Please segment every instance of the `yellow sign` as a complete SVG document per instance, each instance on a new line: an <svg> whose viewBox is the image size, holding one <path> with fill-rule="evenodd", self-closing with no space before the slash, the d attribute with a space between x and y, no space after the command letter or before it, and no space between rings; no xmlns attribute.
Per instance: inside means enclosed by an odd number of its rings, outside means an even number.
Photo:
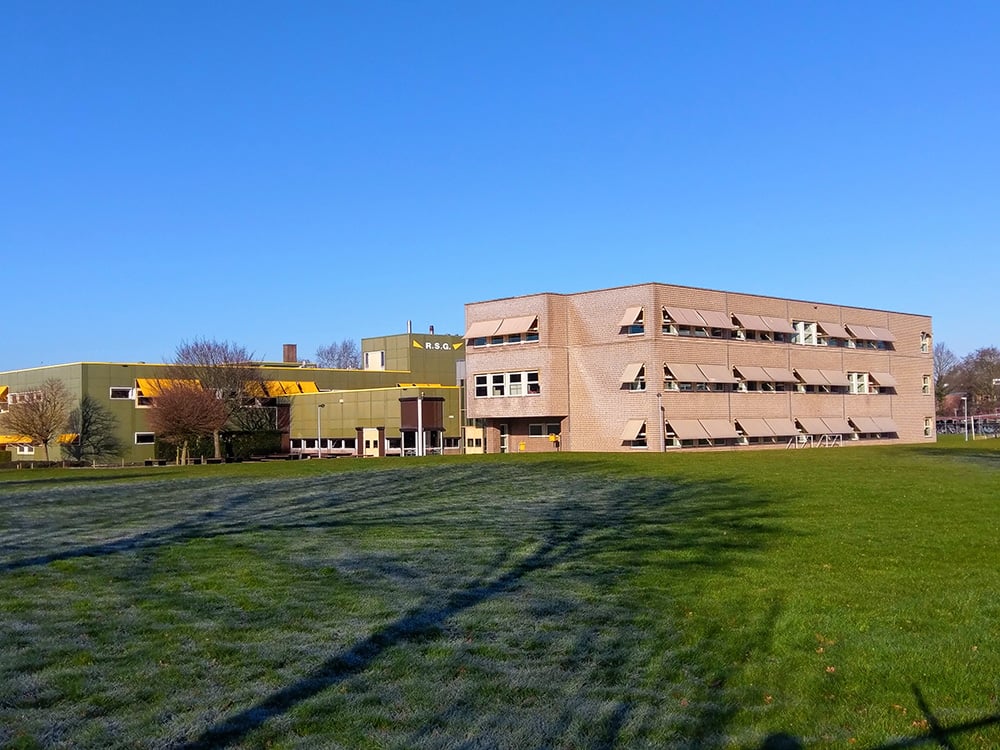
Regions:
<svg viewBox="0 0 1000 750"><path fill-rule="evenodd" d="M427 342L421 343L413 339L412 346L415 348L427 351L445 351L458 350L463 346L464 342Z"/></svg>

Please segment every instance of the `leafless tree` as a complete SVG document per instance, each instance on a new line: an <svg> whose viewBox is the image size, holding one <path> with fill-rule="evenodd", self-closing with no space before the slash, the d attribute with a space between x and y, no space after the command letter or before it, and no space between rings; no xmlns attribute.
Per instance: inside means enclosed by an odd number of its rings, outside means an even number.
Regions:
<svg viewBox="0 0 1000 750"><path fill-rule="evenodd" d="M1000 408L1000 384L994 385L994 381L1000 382L1000 349L993 347L983 347L965 356L949 373L949 381L950 389L968 394L970 409L974 406L978 412L994 411Z"/></svg>
<svg viewBox="0 0 1000 750"><path fill-rule="evenodd" d="M65 430L71 397L64 383L57 379L49 379L44 382L39 389L31 392L13 393L9 395L9 410L0 417L3 431L31 438L32 443L43 445L46 461L50 460L49 446Z"/></svg>
<svg viewBox="0 0 1000 750"><path fill-rule="evenodd" d="M948 391L947 386L952 385L949 381L954 370L960 360L948 347L944 342L934 343L933 352L933 368L934 388L936 400L939 407Z"/></svg>
<svg viewBox="0 0 1000 750"><path fill-rule="evenodd" d="M150 426L158 439L175 446L178 464L187 462L190 441L210 435L217 435L225 425L228 416L225 403L213 390L207 390L193 380L172 379L168 381L159 381L159 392L153 401L148 416Z"/></svg>
<svg viewBox="0 0 1000 750"><path fill-rule="evenodd" d="M245 406L250 395L262 391L262 379L260 367L253 354L244 347L228 341L199 338L179 345L175 351L174 364L170 371L170 377L177 380L196 380L204 390L211 392L223 406L225 417L220 425L212 431L215 459L222 458L221 441L221 432L227 423L234 419Z"/></svg>
<svg viewBox="0 0 1000 750"><path fill-rule="evenodd" d="M63 446L63 453L75 461L89 460L96 461L121 456L123 446L117 435L117 420L114 415L91 396L85 395L81 400L79 406L70 413L67 424L67 432L76 434L77 438L73 443Z"/></svg>
<svg viewBox="0 0 1000 750"><path fill-rule="evenodd" d="M359 369L360 363L360 348L356 341L349 339L345 339L340 342L319 347L316 352L317 364L321 367L341 369Z"/></svg>

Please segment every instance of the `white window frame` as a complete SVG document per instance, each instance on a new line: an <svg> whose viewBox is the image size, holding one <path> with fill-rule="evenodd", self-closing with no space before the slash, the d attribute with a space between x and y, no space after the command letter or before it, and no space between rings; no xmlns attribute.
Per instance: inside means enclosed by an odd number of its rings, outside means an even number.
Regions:
<svg viewBox="0 0 1000 750"><path fill-rule="evenodd" d="M512 372L490 373L476 373L473 378L475 398L499 398L531 396L540 394L540 383L538 371L516 371Z"/></svg>
<svg viewBox="0 0 1000 750"><path fill-rule="evenodd" d="M35 446L28 444L18 444L16 447L16 455L35 455Z"/></svg>
<svg viewBox="0 0 1000 750"><path fill-rule="evenodd" d="M151 432L134 432L134 445L151 445L155 443L155 433ZM140 440L140 436L144 438L143 440ZM149 440L145 439L148 435Z"/></svg>

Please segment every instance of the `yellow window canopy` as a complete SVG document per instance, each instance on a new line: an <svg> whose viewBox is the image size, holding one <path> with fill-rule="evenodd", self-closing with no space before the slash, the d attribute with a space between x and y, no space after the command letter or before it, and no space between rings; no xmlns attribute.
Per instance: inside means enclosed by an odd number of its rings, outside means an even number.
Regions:
<svg viewBox="0 0 1000 750"><path fill-rule="evenodd" d="M0 445L23 444L28 445L33 443L33 441L30 437L23 435L0 435Z"/></svg>
<svg viewBox="0 0 1000 750"><path fill-rule="evenodd" d="M200 386L200 382L196 379L184 379L182 380L172 379L140 378L136 380L136 393L137 397L149 398L158 396L164 391L176 386L183 387L195 387Z"/></svg>

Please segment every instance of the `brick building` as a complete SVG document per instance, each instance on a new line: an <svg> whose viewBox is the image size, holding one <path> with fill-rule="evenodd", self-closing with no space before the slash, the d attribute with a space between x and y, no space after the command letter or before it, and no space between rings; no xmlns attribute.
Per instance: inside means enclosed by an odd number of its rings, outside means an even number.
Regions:
<svg viewBox="0 0 1000 750"><path fill-rule="evenodd" d="M486 452L611 451L837 445L853 443L918 442L935 440L931 319L927 316L652 283L571 294L546 293L466 304L466 416L481 430Z"/></svg>

